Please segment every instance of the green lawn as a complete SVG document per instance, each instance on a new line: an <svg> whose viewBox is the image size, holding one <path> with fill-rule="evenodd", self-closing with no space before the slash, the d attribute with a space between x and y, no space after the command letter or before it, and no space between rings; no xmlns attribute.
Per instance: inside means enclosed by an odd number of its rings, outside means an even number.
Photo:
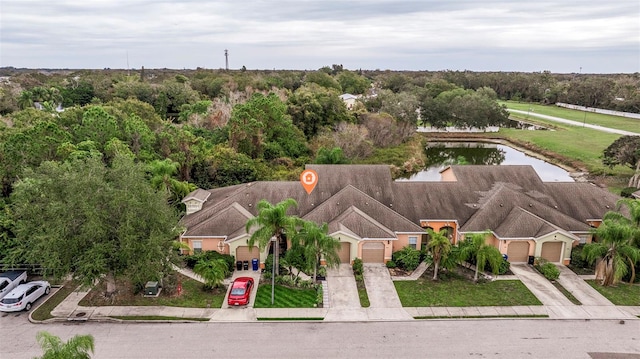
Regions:
<svg viewBox="0 0 640 359"><path fill-rule="evenodd" d="M357 287L358 291L359 300L360 300L361 307L369 307L370 303L366 289L366 287L363 280L356 280Z"/></svg>
<svg viewBox="0 0 640 359"><path fill-rule="evenodd" d="M416 281L394 281L396 289L403 306L408 307L456 307L479 306L508 306L541 305L540 301L518 280L502 280L476 284L454 273L443 273L438 281L432 281L429 275L424 275Z"/></svg>
<svg viewBox="0 0 640 359"><path fill-rule="evenodd" d="M78 287L79 283L73 281L64 283L64 285L53 294L43 303L32 313L32 318L35 320L44 320L53 318L51 311L56 307L71 293Z"/></svg>
<svg viewBox="0 0 640 359"><path fill-rule="evenodd" d="M168 306L198 308L220 308L224 300L226 292L224 289L215 289L212 291L207 291L203 289L203 284L187 277L181 276L182 287L183 289L181 295L169 295L165 292L161 292L159 297L155 298L150 298L144 297L140 294L135 295L131 294L131 290L127 289L112 302L103 298L101 294L104 290L102 284L95 288L85 298L80 301L80 305L85 306L107 306L111 305L122 306Z"/></svg>
<svg viewBox="0 0 640 359"><path fill-rule="evenodd" d="M601 294L608 299L615 305L628 306L640 306L640 284L631 285L624 283L620 283L614 287L604 287L598 284L593 279L585 281L589 284Z"/></svg>
<svg viewBox="0 0 640 359"><path fill-rule="evenodd" d="M291 288L278 285L275 286L274 304L271 305L271 284L261 284L258 288L254 306L256 308L312 308L316 306L316 299L317 295L315 289L309 289Z"/></svg>
<svg viewBox="0 0 640 359"><path fill-rule="evenodd" d="M525 111L533 110L532 112L571 120L579 122L603 126L627 131L638 132L640 127L640 120L636 119L595 113L568 109L555 106L550 106L528 103L508 101L499 101L499 103L507 106L507 108ZM537 121L541 119L533 117ZM526 114L518 116L528 116Z"/></svg>

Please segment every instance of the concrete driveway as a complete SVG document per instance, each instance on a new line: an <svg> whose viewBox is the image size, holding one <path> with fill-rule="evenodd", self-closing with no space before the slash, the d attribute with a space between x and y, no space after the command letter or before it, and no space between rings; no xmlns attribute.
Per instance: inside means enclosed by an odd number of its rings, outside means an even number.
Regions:
<svg viewBox="0 0 640 359"><path fill-rule="evenodd" d="M560 275L558 282L574 296L579 301L585 306L615 306L610 301L603 296L590 285L588 284L581 278L571 270L565 266L561 265L556 265L560 271Z"/></svg>
<svg viewBox="0 0 640 359"><path fill-rule="evenodd" d="M351 265L347 264L340 264L338 268L328 268L326 278L329 295L329 308L324 319L326 321L364 321L368 320L366 313L361 306L359 298L355 279Z"/></svg>
<svg viewBox="0 0 640 359"><path fill-rule="evenodd" d="M221 309L216 311L211 317L211 321L251 321L256 320L256 314L253 308L255 301L258 286L260 281L261 273L260 271L246 270L235 270L229 282L232 283L237 277L250 277L254 279L254 285L250 297L250 301L247 306L239 307L229 307L227 303L227 299L232 285L229 284L225 298L222 304Z"/></svg>
<svg viewBox="0 0 640 359"><path fill-rule="evenodd" d="M571 306L574 304L566 298L558 289L545 278L527 264L511 264L510 269L527 288L546 306Z"/></svg>
<svg viewBox="0 0 640 359"><path fill-rule="evenodd" d="M373 320L409 320L413 319L403 308L388 270L384 264L370 263L372 264L364 264L364 269L363 273L365 285L370 303L370 307L367 310L368 317Z"/></svg>

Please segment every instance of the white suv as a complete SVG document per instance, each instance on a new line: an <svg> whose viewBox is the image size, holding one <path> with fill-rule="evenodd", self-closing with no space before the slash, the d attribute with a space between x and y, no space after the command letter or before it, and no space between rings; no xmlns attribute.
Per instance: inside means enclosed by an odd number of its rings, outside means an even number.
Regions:
<svg viewBox="0 0 640 359"><path fill-rule="evenodd" d="M33 281L28 283L19 285L3 298L0 301L0 311L5 312L11 312L31 309L33 303L42 296L50 293L51 288L49 282L45 281Z"/></svg>

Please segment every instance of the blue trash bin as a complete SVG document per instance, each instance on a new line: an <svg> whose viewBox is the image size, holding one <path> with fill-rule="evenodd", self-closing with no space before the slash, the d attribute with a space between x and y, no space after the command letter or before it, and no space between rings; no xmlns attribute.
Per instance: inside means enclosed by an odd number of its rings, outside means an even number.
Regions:
<svg viewBox="0 0 640 359"><path fill-rule="evenodd" d="M255 259L252 259L252 267L253 271L258 271L259 265L259 260L257 258L253 258Z"/></svg>

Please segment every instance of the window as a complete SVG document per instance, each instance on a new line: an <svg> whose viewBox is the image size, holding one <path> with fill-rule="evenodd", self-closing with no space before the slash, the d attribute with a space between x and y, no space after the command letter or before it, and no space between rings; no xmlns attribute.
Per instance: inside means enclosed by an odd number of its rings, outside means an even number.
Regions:
<svg viewBox="0 0 640 359"><path fill-rule="evenodd" d="M409 239L409 246L414 249L416 249L417 245L417 236L410 236Z"/></svg>
<svg viewBox="0 0 640 359"><path fill-rule="evenodd" d="M584 244L588 241L587 240L588 235L580 235L579 238L580 239L579 242L580 244Z"/></svg>
<svg viewBox="0 0 640 359"><path fill-rule="evenodd" d="M202 251L202 241L198 240L200 241L194 241L192 242L193 246L193 249L194 253L201 253Z"/></svg>

